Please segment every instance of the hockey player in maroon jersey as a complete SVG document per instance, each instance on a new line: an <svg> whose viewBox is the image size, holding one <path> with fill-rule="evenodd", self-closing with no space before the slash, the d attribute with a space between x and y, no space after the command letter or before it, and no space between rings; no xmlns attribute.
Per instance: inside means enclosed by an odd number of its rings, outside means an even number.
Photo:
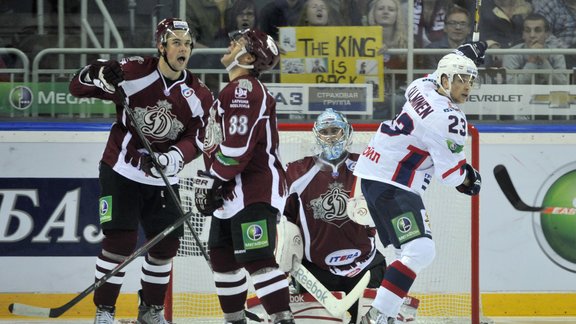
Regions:
<svg viewBox="0 0 576 324"><path fill-rule="evenodd" d="M277 126L275 99L258 78L260 74L274 67L279 59L279 50L271 36L255 29L246 29L230 33L231 42L227 53L220 59L228 72L230 81L221 91L211 110L204 142L204 149L208 162L206 171L200 171L194 182L195 190L195 204L203 215L213 215L208 244L217 292L226 323L246 323L244 308L248 290L247 279L242 267L250 274L257 295L273 323L289 324L294 322L289 305L288 282L284 273L280 271L274 257L277 218L284 208L287 189L285 173L278 155L279 136Z"/></svg>
<svg viewBox="0 0 576 324"><path fill-rule="evenodd" d="M204 127L214 97L206 86L186 69L194 44L194 37L190 34L187 22L177 18L162 20L157 26L155 36L159 57L130 57L120 60L96 61L81 69L72 80L69 87L71 94L77 97L90 97L115 101L117 114L116 121L112 126L100 165L100 222L104 235L101 252L96 261L96 279L99 279L123 261L135 250L139 223L141 224L147 239L152 238L176 221L179 216L178 205L165 192L165 184L138 136L124 109L122 96L117 93L123 91L140 127L150 144L165 175L178 193L178 173L184 165L200 155L199 130ZM149 250L142 265L140 300L138 323L152 324L167 323L163 315L163 305L172 265L172 259L176 254L183 231L181 226ZM126 273L122 271L94 291L94 302L97 307L95 323L101 324L114 323L115 305Z"/></svg>
<svg viewBox="0 0 576 324"><path fill-rule="evenodd" d="M376 249L375 228L356 223L348 217L347 206L349 198L353 196L356 180L353 171L359 154L347 151L352 141L353 129L343 114L329 108L319 115L313 127L313 133L320 151L318 155L306 157L288 164L287 173L290 192L284 211L287 220L297 225L302 233L304 245L302 264L329 290L349 293L361 279L366 271L371 271L368 287L378 287L383 276L386 265L385 257ZM348 310L351 316L350 323L356 323L358 308L358 302Z"/></svg>

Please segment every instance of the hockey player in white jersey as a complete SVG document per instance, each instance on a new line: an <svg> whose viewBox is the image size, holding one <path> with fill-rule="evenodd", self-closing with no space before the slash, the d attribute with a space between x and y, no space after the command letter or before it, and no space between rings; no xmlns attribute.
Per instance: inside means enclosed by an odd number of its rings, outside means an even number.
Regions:
<svg viewBox="0 0 576 324"><path fill-rule="evenodd" d="M399 258L389 265L371 308L362 319L363 324L386 324L395 322L394 318L417 275L431 263L435 256L435 246L427 219L426 210L421 197L434 176L441 184L455 187L459 192L470 195L478 195L481 185L480 174L467 162L464 147L467 137L467 120L465 114L458 106L466 101L470 94L478 73L474 61L463 55L451 53L440 59L436 71L427 77L415 80L408 87L405 94L407 101L400 112L393 120L383 122L358 160L354 174L362 179L361 187L381 240L384 246L391 244L399 251Z"/></svg>

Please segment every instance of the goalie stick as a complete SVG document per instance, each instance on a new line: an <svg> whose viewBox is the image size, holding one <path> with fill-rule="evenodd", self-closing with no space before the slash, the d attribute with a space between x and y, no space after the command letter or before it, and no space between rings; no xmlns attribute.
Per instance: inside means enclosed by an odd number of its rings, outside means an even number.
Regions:
<svg viewBox="0 0 576 324"><path fill-rule="evenodd" d="M300 264L291 271L291 274L310 294L314 296L321 305L331 314L336 317L342 317L345 312L361 297L370 279L370 273L368 270L361 279L351 291L343 298L339 300L311 273L306 268Z"/></svg>
<svg viewBox="0 0 576 324"><path fill-rule="evenodd" d="M530 206L524 203L519 196L511 180L509 173L504 165L498 165L494 168L493 172L497 182L506 197L515 209L521 211L542 211L543 207Z"/></svg>
<svg viewBox="0 0 576 324"><path fill-rule="evenodd" d="M138 257L142 255L177 228L186 223L192 235L208 265L211 269L210 259L198 235L194 229L189 219L192 215L192 212L185 213L177 196L155 155L153 150L138 124L133 111L129 107L127 103L127 97L120 84L117 90L129 120L133 123L135 130L145 149L150 156L153 164L163 180L169 195L178 207L177 209L180 215L176 222L167 228L134 252L112 270L82 292L65 304L56 308L47 308L15 303L9 305L9 310L12 314L25 316L48 317L52 318L59 317L119 272L130 263ZM246 317L254 321L260 322L264 321L259 316L248 311L245 311Z"/></svg>

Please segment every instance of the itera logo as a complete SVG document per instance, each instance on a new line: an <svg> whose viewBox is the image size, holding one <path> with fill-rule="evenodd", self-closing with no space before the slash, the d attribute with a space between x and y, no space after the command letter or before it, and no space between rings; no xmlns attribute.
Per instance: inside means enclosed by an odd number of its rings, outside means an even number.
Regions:
<svg viewBox="0 0 576 324"><path fill-rule="evenodd" d="M33 94L29 87L23 86L17 86L10 91L9 96L9 100L12 107L18 110L25 110L29 108L32 104L33 100Z"/></svg>

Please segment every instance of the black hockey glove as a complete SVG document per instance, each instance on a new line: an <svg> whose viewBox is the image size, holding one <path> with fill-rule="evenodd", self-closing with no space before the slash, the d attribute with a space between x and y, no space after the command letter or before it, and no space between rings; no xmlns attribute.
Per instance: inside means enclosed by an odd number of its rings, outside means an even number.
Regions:
<svg viewBox="0 0 576 324"><path fill-rule="evenodd" d="M182 155L176 149L172 149L165 153L154 153L156 157L158 163L162 169L161 171L167 176L174 176L178 174L183 168L184 164ZM145 154L141 157L140 164L140 169L144 171L146 174L155 178L160 178L162 177L159 171L155 168L151 155Z"/></svg>
<svg viewBox="0 0 576 324"><path fill-rule="evenodd" d="M483 41L476 42L470 42L462 44L458 48L453 51L453 53L465 56L472 60L478 66L484 64L485 53L487 48L487 43Z"/></svg>
<svg viewBox="0 0 576 324"><path fill-rule="evenodd" d="M455 188L460 192L472 196L476 195L480 192L481 186L481 177L478 171L473 168L470 164L465 164L462 168L467 172L466 177L463 183Z"/></svg>
<svg viewBox="0 0 576 324"><path fill-rule="evenodd" d="M223 205L222 191L223 181L206 171L198 170L197 177L193 178L194 198L195 205L200 213L206 216L211 216L213 212Z"/></svg>
<svg viewBox="0 0 576 324"><path fill-rule="evenodd" d="M118 61L112 60L96 60L90 64L88 74L94 85L109 93L114 93L119 84L124 80L123 72L121 67Z"/></svg>

